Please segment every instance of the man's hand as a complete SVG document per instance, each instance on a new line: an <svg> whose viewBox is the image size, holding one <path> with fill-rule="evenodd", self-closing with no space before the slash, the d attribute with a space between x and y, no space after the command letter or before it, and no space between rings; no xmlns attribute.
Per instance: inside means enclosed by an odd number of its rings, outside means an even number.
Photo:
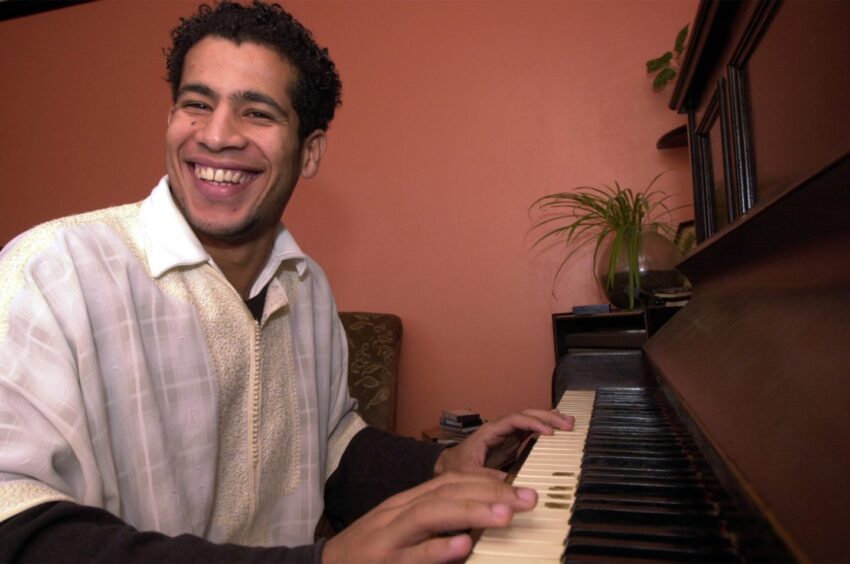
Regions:
<svg viewBox="0 0 850 564"><path fill-rule="evenodd" d="M458 445L444 450L440 455L435 465L434 471L437 476L449 471L466 472L476 472L495 476L494 472L484 469L488 457L497 461L487 465L499 467L506 461L513 460L523 442L533 433L544 435L552 435L555 429L568 431L573 429L574 420L572 416L564 415L555 410L550 411L529 409L521 412L515 413L498 420L486 423Z"/></svg>
<svg viewBox="0 0 850 564"><path fill-rule="evenodd" d="M324 564L359 562L410 562L414 563L447 562L463 559L472 550L472 540L465 530L507 526L515 512L531 510L536 504L537 496L533 489L515 488L487 475L448 473L386 500L340 533L327 541L323 549L322 560Z"/></svg>

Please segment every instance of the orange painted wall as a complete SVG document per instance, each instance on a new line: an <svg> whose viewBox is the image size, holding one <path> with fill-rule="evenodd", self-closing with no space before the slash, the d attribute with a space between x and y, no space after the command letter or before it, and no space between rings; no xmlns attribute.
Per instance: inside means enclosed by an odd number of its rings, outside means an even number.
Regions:
<svg viewBox="0 0 850 564"><path fill-rule="evenodd" d="M398 312L405 324L399 402L399 431L412 436L435 423L443 407L471 407L491 416L528 406L546 406L554 359L549 315L603 299L588 272L590 256L580 256L551 294L552 276L559 260L557 250L532 251L526 238L528 204L540 195L584 184L621 182L639 189L661 170L671 170L657 185L676 195L673 203L690 203L691 182L686 150L657 151L657 137L684 121L665 107L670 95L653 93L643 62L669 48L677 31L694 16L697 0L412 0L300 1L285 3L329 47L344 79L344 104L331 128L329 150L318 178L301 184L284 218L304 248L327 269L341 309ZM168 102L162 53L175 18L191 11L195 2L115 2L101 1L0 23L0 243L34 224L60 215L142 199L162 174L163 138Z"/></svg>

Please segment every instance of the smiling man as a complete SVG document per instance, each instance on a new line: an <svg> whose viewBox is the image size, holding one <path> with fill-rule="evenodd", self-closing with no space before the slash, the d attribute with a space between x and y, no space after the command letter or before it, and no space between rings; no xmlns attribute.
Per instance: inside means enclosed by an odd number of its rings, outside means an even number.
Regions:
<svg viewBox="0 0 850 564"><path fill-rule="evenodd" d="M507 525L514 512L533 508L535 492L503 484L500 473L482 468L486 454L510 435L572 428L571 419L553 412L528 410L485 425L458 447L447 450L366 427L347 391L347 346L328 283L320 267L300 250L280 219L299 178L317 175L341 88L334 64L299 23L276 5L223 3L184 20L174 31L167 64L173 96L166 135L166 175L143 202L56 220L23 234L4 249L0 266L0 561L233 561L352 562L402 560L443 562L465 557L472 545L466 529ZM323 514L342 531L329 540L313 538Z"/></svg>
<svg viewBox="0 0 850 564"><path fill-rule="evenodd" d="M324 128L311 130L303 139L299 136L299 116L293 107L289 93L296 83L298 74L293 65L270 48L253 43L237 43L215 36L209 36L200 40L186 55L168 124L166 165L172 194L179 208L200 241L243 297L249 296L250 284L265 261L274 242L281 215L300 175L309 178L316 174L325 149L326 135Z"/></svg>

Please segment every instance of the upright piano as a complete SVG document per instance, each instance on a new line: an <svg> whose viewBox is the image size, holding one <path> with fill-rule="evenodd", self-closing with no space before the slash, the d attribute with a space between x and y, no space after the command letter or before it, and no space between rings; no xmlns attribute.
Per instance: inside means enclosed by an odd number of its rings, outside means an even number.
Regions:
<svg viewBox="0 0 850 564"><path fill-rule="evenodd" d="M483 531L469 562L759 561L850 562L850 31L850 0L703 0L698 8L671 108L687 116L698 245L678 266L694 286L691 300L644 345L644 356L652 376L647 387L573 390L568 383L560 407L579 416L576 432L538 438L514 481L539 490L539 507L527 516L518 516L509 531Z"/></svg>

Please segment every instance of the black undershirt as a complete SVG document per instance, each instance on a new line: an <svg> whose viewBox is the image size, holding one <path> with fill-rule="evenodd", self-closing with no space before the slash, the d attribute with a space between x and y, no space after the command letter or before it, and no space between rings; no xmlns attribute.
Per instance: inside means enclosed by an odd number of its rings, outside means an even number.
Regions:
<svg viewBox="0 0 850 564"><path fill-rule="evenodd" d="M245 303L254 318L258 323L261 322L268 288L268 284L255 296L245 301Z"/></svg>

